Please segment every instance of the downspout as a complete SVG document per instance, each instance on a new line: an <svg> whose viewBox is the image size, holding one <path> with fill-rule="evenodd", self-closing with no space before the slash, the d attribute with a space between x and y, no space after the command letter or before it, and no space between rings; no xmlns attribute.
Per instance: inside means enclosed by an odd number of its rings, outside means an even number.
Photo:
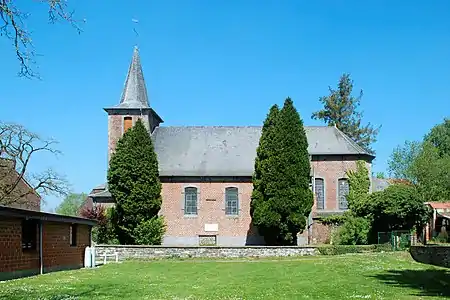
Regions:
<svg viewBox="0 0 450 300"><path fill-rule="evenodd" d="M311 243L312 235L312 209L311 212L309 214L307 222L308 234L308 245L312 244ZM313 166L311 167L312 171L312 177L311 188L313 195L313 199L316 199L314 198L315 196L315 171ZM309 159L311 165L312 158L311 154L309 157ZM313 205L314 207L314 202Z"/></svg>
<svg viewBox="0 0 450 300"><path fill-rule="evenodd" d="M39 222L39 252L40 270L40 274L41 274L45 273L43 271L43 222L41 219Z"/></svg>

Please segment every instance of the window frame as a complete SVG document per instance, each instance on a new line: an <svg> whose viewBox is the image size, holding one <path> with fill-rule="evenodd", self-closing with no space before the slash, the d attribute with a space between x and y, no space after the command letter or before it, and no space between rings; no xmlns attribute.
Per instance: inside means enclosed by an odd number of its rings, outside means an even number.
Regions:
<svg viewBox="0 0 450 300"><path fill-rule="evenodd" d="M338 209L341 210L348 210L348 203L347 196L349 193L350 189L349 182L348 178L342 177L337 179L337 201ZM343 181L345 181L347 185L347 193L344 195L343 195L345 198L345 208L341 206L341 184L339 184Z"/></svg>
<svg viewBox="0 0 450 300"><path fill-rule="evenodd" d="M76 247L77 245L77 234L78 224L70 224L69 227L69 243L71 247Z"/></svg>
<svg viewBox="0 0 450 300"><path fill-rule="evenodd" d="M37 236L38 234L38 224L37 220L31 219L23 219L21 223L21 241L22 251L33 251L37 250L38 240Z"/></svg>
<svg viewBox="0 0 450 300"><path fill-rule="evenodd" d="M184 215L187 216L197 216L198 214L199 201L199 197L198 188L194 186L186 186L185 188L184 186L184 191L183 195L184 195L183 203ZM194 206L190 205L188 207L188 201L192 201L192 199L188 199L188 196L192 196L195 195L195 208L195 212L187 209L189 207L193 208Z"/></svg>
<svg viewBox="0 0 450 300"><path fill-rule="evenodd" d="M314 193L316 201L316 209L319 210L325 210L326 200L326 187L325 178L321 177L315 177L314 180ZM322 206L320 209L319 205L319 201L317 193L317 188L316 181L319 181L317 180L322 181L322 198L323 196Z"/></svg>
<svg viewBox="0 0 450 300"><path fill-rule="evenodd" d="M225 188L224 197L224 204L225 215L227 216L234 217L239 216L240 209L240 205L239 188L235 186L229 186ZM234 196L234 190L236 197L235 202L236 202L235 208L235 212L234 214L232 210L228 211L228 208L232 208L233 207L228 205L229 201L233 201L235 200L229 200L228 197L230 194L232 190Z"/></svg>
<svg viewBox="0 0 450 300"><path fill-rule="evenodd" d="M124 116L123 119L122 134L126 133L125 132L133 127L133 117L131 116ZM128 121L128 119L131 123L131 125L127 130L125 127L126 121Z"/></svg>

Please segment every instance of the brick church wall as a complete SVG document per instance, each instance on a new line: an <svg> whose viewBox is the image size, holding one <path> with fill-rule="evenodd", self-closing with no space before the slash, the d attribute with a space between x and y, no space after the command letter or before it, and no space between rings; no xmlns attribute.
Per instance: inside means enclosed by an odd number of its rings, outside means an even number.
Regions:
<svg viewBox="0 0 450 300"><path fill-rule="evenodd" d="M168 226L163 244L169 246L180 246L199 245L202 236L214 235L218 246L240 246L264 243L262 237L258 236L256 229L251 227L250 205L252 189L251 178L246 182L237 182L233 183L225 182L196 182L192 183L182 182L162 182L162 195L163 201L160 214L164 215ZM339 210L337 198L337 183L339 178L345 178L347 170L356 168L356 161L360 157L349 157L338 156L334 157L319 157L311 163L316 176L325 179L325 209L318 211L315 202L312 211L313 217L319 213L342 213L344 210ZM184 199L183 191L185 187L196 187L198 191L198 216L185 216L183 211ZM224 211L225 205L225 187L237 187L239 191L239 200L240 210L238 216L226 216ZM322 224L314 219L310 232L309 243L314 244L328 243L331 238L331 227ZM299 235L299 244L308 244L308 231L306 230ZM205 227L212 227L207 224L217 224L217 231L205 231ZM371 166L368 162L367 167L371 172Z"/></svg>
<svg viewBox="0 0 450 300"><path fill-rule="evenodd" d="M252 190L252 186L251 182L233 182L235 183L207 182L181 183L177 182L172 183L168 182L162 183L162 192L163 202L160 214L164 215L167 223L167 229L164 241L164 245L199 245L199 236L216 236L217 245L243 245L260 244L261 240L256 231L251 225L250 208L250 202ZM188 215L184 216L184 200L183 191L185 187L196 187L198 190L198 212L196 216ZM225 187L237 187L239 192L239 214L236 216L229 216L225 215ZM215 225L218 231L209 231L214 229Z"/></svg>

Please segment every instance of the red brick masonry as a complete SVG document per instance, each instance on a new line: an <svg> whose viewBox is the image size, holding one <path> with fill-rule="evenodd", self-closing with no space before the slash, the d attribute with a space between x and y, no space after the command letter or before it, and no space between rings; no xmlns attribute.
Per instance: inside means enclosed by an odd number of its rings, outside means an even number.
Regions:
<svg viewBox="0 0 450 300"><path fill-rule="evenodd" d="M90 246L90 237L91 229L95 222L87 219L64 216L31 211L0 206L0 280L3 280L38 274L48 272L83 267L84 259L84 251L87 246ZM23 249L23 234L35 235L35 242L30 249ZM32 220L35 225L25 229L29 231L24 232L22 228L24 219ZM40 226L42 226L42 248L40 244ZM71 227L76 237L71 240L70 235ZM41 248L42 250L42 266L41 263ZM72 246L71 242L76 242Z"/></svg>

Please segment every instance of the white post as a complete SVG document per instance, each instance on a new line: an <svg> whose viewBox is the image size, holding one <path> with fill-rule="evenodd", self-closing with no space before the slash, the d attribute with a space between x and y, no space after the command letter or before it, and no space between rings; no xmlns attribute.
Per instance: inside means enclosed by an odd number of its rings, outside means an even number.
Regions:
<svg viewBox="0 0 450 300"><path fill-rule="evenodd" d="M104 264L106 264L107 263L106 252L104 254Z"/></svg>
<svg viewBox="0 0 450 300"><path fill-rule="evenodd" d="M95 247L91 247L90 252L91 250L91 267L96 267L96 258Z"/></svg>
<svg viewBox="0 0 450 300"><path fill-rule="evenodd" d="M118 261L118 252L115 252L115 258L117 264Z"/></svg>

